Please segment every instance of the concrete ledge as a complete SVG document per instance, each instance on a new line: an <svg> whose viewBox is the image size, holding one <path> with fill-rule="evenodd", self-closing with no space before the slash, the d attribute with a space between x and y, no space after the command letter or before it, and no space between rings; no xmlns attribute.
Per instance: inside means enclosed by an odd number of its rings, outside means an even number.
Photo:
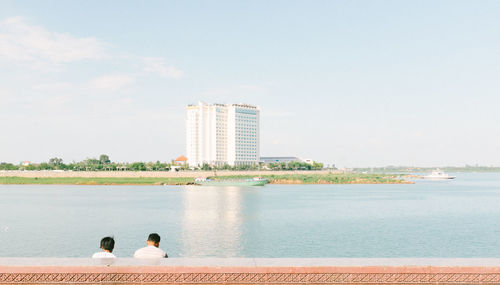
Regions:
<svg viewBox="0 0 500 285"><path fill-rule="evenodd" d="M213 258L199 259L191 259L177 258L157 260L117 259L68 259L8 258L0 258L0 284L22 283L27 284L55 284L59 283L78 284L95 284L99 283L126 284L285 284L483 284L500 284L500 259L217 259Z"/></svg>

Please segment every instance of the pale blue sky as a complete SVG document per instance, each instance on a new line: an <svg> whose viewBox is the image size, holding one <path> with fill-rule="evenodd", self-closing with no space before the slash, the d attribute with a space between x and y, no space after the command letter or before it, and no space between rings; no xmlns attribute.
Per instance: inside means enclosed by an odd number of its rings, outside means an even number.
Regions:
<svg viewBox="0 0 500 285"><path fill-rule="evenodd" d="M348 167L396 165L435 166L469 164L500 165L500 16L500 1L169 1L0 1L0 161L18 162L23 160L44 161L57 155L67 162L108 153L113 161L168 160L184 153L184 105L201 101L227 103L244 102L261 106L261 156L293 155Z"/></svg>

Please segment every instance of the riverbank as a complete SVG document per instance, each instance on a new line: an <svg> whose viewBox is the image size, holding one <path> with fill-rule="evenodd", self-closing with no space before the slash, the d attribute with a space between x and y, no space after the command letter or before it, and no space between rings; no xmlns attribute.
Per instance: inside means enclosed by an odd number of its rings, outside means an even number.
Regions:
<svg viewBox="0 0 500 285"><path fill-rule="evenodd" d="M9 176L2 176L0 179L0 184L52 184L75 185L188 185L194 183L194 177L31 177ZM402 179L399 175L377 174L359 174L323 173L309 173L305 174L295 173L290 174L269 174L259 175L260 177L269 179L269 184L412 184L413 182ZM235 175L218 175L217 179L243 179L256 177L246 173Z"/></svg>
<svg viewBox="0 0 500 285"><path fill-rule="evenodd" d="M33 171L0 171L0 177L24 177L41 178L64 177L93 178L109 178L113 177L120 178L180 178L184 177L195 178L200 177L204 178L215 175L220 176L232 176L245 175L255 177L255 176L272 175L305 174L342 174L342 171L334 170L319 170L309 171L305 170L287 171L272 171L268 170L246 171L218 170L216 172L212 171L67 171L55 170Z"/></svg>
<svg viewBox="0 0 500 285"><path fill-rule="evenodd" d="M350 174L329 173L325 174L281 174L263 175L260 177L269 179L269 184L413 184L412 181L402 179L399 175L395 174ZM238 175L234 176L216 176L220 179L247 179L253 177L246 175Z"/></svg>

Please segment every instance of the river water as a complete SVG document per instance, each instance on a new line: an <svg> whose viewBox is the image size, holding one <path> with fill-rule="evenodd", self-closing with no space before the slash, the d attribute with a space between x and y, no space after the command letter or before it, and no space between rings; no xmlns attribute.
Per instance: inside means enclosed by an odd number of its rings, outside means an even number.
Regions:
<svg viewBox="0 0 500 285"><path fill-rule="evenodd" d="M161 247L172 257L500 257L500 173L458 173L454 181L418 181L412 185L272 185L242 188L232 187L166 186L79 186L57 185L0 185L0 257L89 257L99 249L99 242L102 237L112 234L116 241L114 253L119 257L130 257L137 248L144 246L148 233L157 232L162 236Z"/></svg>

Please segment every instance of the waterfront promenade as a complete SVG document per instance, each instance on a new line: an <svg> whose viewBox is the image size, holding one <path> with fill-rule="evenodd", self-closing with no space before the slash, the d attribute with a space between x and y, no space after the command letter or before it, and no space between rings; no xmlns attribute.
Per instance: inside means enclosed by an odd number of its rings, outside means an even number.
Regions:
<svg viewBox="0 0 500 285"><path fill-rule="evenodd" d="M196 259L182 258L143 260L135 259L88 259L50 258L43 259L31 258L0 258L0 284L123 284L500 284L500 259L410 259L402 258L346 259L342 258L296 259L285 258L277 259L244 258L234 259L222 259L214 258Z"/></svg>

